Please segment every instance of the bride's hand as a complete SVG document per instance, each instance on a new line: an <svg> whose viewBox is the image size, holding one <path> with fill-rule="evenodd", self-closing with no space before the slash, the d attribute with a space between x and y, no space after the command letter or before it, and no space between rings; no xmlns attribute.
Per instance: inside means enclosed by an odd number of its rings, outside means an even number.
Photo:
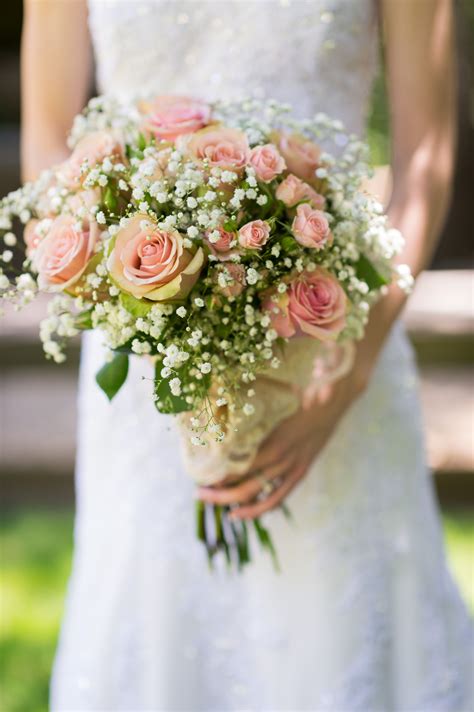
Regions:
<svg viewBox="0 0 474 712"><path fill-rule="evenodd" d="M341 418L355 399L365 388L366 380L354 369L349 375L320 391L306 407L302 407L292 416L281 423L272 433L262 445L245 479L236 485L225 484L225 480L220 484L209 487L198 487L197 497L207 503L233 506L231 517L238 519L253 519L279 506L297 484L306 476L312 463L327 443Z"/></svg>
<svg viewBox="0 0 474 712"><path fill-rule="evenodd" d="M311 402L302 407L291 417L282 422L262 445L244 480L235 485L228 478L213 487L199 487L196 496L203 501L213 504L232 506L232 517L238 519L252 519L279 506L298 483L305 477L314 461L331 437L339 422L355 399L365 391L386 339L407 297L395 286L372 309L364 338L357 343L353 367L347 376L319 391Z"/></svg>

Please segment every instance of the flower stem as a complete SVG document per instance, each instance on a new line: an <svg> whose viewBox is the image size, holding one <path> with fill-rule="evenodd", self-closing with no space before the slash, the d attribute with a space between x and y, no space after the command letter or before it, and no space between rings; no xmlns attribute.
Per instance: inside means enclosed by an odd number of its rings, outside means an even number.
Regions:
<svg viewBox="0 0 474 712"><path fill-rule="evenodd" d="M253 520L255 530L258 538L262 547L262 549L266 549L269 553L272 559L274 567L277 572L281 571L276 551L272 540L269 532L262 524L258 518Z"/></svg>

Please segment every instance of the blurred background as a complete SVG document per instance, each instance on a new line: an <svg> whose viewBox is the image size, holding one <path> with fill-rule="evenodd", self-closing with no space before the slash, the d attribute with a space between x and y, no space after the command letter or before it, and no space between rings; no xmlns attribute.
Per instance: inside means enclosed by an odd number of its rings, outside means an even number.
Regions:
<svg viewBox="0 0 474 712"><path fill-rule="evenodd" d="M74 497L73 479L76 419L75 405L79 343L70 351L68 361L60 368L44 360L35 327L37 313L32 309L0 323L0 712L39 712L47 709L48 678L57 636L71 559ZM420 279L404 319L418 356L429 459L442 510L450 565L468 603L474 611L474 389L473 347L472 190L474 174L474 98L471 73L474 32L474 2L456 3L459 55L459 144L453 203L432 267ZM19 46L21 26L21 0L11 0L3 6L0 27L0 196L19 186ZM369 137L374 163L383 165L389 161L389 125L382 74L374 88Z"/></svg>

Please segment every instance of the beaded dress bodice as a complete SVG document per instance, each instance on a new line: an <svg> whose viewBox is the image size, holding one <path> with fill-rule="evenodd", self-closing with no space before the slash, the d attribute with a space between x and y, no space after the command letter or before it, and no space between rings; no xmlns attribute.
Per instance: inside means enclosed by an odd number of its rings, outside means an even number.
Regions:
<svg viewBox="0 0 474 712"><path fill-rule="evenodd" d="M244 96L267 97L291 103L296 113L302 117L323 111L333 118L341 119L351 131L358 133L363 131L367 106L376 65L377 39L375 0L135 0L89 0L91 30L96 57L99 91L122 95L133 94L139 91L164 94L192 94L208 99L234 99Z"/></svg>

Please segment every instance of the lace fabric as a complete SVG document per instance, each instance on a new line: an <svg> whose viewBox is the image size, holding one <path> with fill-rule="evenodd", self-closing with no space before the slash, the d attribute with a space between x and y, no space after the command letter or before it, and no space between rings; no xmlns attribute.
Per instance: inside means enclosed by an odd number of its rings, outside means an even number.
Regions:
<svg viewBox="0 0 474 712"><path fill-rule="evenodd" d="M414 359L402 328L394 327L368 390L343 418L334 437L289 499L294 525L276 511L265 517L280 555L282 573L278 576L252 536L253 564L241 575L229 575L222 561L212 574L194 534L192 483L185 473L179 450L179 433L173 417L157 414L151 399L151 366L134 357L127 382L111 405L93 382L104 356L99 333L88 333L84 340L79 399L80 414L74 566L52 684L52 709L58 712L86 711L221 712L227 710L341 712L451 712L471 709L472 636L468 616L446 568L440 523L425 462ZM322 110L343 120L351 130L361 132L375 65L376 29L372 0L213 0L193 1L89 0L90 20L101 90L126 94L142 90L219 97L262 92L296 105L301 115Z"/></svg>
<svg viewBox="0 0 474 712"><path fill-rule="evenodd" d="M304 117L322 111L343 121L351 131L362 135L376 61L377 43L375 4L370 0L226 0L91 0L90 5L90 24L96 56L99 90L123 96L134 95L136 91L194 95L209 99L224 98L233 99L245 96L268 97L290 103L299 116Z"/></svg>

